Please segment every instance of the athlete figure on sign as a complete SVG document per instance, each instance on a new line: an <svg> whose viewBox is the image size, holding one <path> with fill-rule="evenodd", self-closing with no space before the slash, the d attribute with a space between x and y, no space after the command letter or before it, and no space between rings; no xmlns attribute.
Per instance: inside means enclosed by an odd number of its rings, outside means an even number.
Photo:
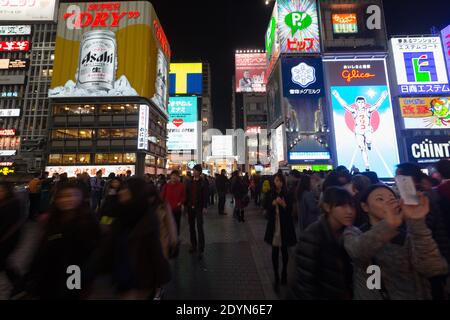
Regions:
<svg viewBox="0 0 450 320"><path fill-rule="evenodd" d="M380 99L373 105L367 103L367 99L362 96L357 97L354 104L348 105L346 101L342 99L337 91L333 90L332 94L343 108L348 112L351 113L355 124L355 136L365 164L366 170L370 170L369 156L367 152L371 150L372 142L372 135L374 131L371 122L372 114L379 109L389 95L387 91L384 91L381 95Z"/></svg>

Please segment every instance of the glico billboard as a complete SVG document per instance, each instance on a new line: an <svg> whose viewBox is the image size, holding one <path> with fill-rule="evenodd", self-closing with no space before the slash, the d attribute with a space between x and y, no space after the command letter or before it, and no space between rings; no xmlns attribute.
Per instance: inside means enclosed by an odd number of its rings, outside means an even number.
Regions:
<svg viewBox="0 0 450 320"><path fill-rule="evenodd" d="M325 69L328 76L333 118L338 164L350 167L354 166L362 170L368 169L377 172L381 178L392 178L394 174L394 168L399 162L399 157L391 98L388 82L386 63L384 59L357 60L325 61Z"/></svg>
<svg viewBox="0 0 450 320"><path fill-rule="evenodd" d="M123 97L138 96L150 99L162 110L167 110L169 65L171 53L170 46L153 7L148 1L131 1L129 2L111 2L103 3L97 2L61 3L59 10L55 54L54 69L49 97L54 98L83 97Z"/></svg>

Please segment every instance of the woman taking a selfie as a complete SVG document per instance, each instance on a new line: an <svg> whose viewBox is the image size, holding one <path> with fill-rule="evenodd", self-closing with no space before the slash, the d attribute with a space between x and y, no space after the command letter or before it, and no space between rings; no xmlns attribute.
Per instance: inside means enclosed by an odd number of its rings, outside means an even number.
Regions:
<svg viewBox="0 0 450 320"><path fill-rule="evenodd" d="M324 193L322 203L323 215L300 234L299 241L296 252L296 262L297 278L292 290L290 298L306 300L350 300L352 296L352 269L350 259L345 251L343 244L343 233L346 227L351 227L356 216L356 211L353 197L347 190L337 187L330 187Z"/></svg>
<svg viewBox="0 0 450 320"><path fill-rule="evenodd" d="M361 207L368 215L369 223L360 229L354 228L348 228L344 234L344 241L345 247L354 264L354 298L360 300L431 300L431 289L428 279L434 276L446 274L448 269L447 262L442 256L425 222L426 217L430 210L429 200L424 194L418 194L419 204L414 206L410 205L405 205L403 200L399 201L393 191L385 185L373 185L361 196ZM381 271L379 283L381 289L368 289L368 279L372 274L367 273L369 265L379 267ZM376 273L373 282L376 288L377 280Z"/></svg>
<svg viewBox="0 0 450 320"><path fill-rule="evenodd" d="M288 249L288 247L294 246L296 243L296 237L294 224L292 214L292 209L291 202L287 196L286 182L283 174L279 173L274 176L274 187L269 197L268 205L266 209L268 214L268 222L265 235L265 242L272 246L272 259L275 276L275 283L274 285L275 291L278 291L280 282L279 269L279 253L281 248L283 266L281 276L281 284L283 285L287 284Z"/></svg>

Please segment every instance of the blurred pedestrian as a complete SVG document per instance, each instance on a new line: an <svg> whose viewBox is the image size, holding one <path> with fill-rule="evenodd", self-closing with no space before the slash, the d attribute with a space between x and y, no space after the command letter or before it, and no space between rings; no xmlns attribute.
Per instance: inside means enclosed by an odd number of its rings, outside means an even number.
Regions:
<svg viewBox="0 0 450 320"><path fill-rule="evenodd" d="M276 292L279 290L280 279L279 268L279 256L281 248L283 267L282 265L281 280L281 285L287 285L287 270L289 257L288 254L288 248L293 246L297 243L293 218L292 215L292 206L287 195L287 189L285 177L282 173L277 173L274 177L273 189L269 197L270 203L267 209L268 219L265 236L265 242L272 246L272 260L275 277L274 288Z"/></svg>
<svg viewBox="0 0 450 320"><path fill-rule="evenodd" d="M91 207L92 211L96 212L101 203L102 198L103 194L103 190L105 185L105 181L102 178L103 173L102 170L98 170L95 177L91 179Z"/></svg>
<svg viewBox="0 0 450 320"><path fill-rule="evenodd" d="M39 173L35 173L33 176L32 180L28 183L29 197L29 217L30 219L34 219L38 216L40 207L40 199L41 195L40 192L40 188L41 180L39 179L40 175Z"/></svg>
<svg viewBox="0 0 450 320"><path fill-rule="evenodd" d="M239 222L245 222L244 210L249 203L248 190L248 186L245 182L243 178L240 177L238 173L236 173L231 186L231 191L233 195L235 204L235 216Z"/></svg>
<svg viewBox="0 0 450 320"><path fill-rule="evenodd" d="M297 188L297 194L296 194L298 209L298 221L299 231L303 231L307 229L311 224L317 221L320 215L320 211L318 203L318 199L312 189L311 177L309 175L303 174L300 178Z"/></svg>
<svg viewBox="0 0 450 320"><path fill-rule="evenodd" d="M221 173L221 174L217 176L216 181L216 187L218 195L218 211L219 215L226 215L225 208L226 197L228 189L229 182L228 179L226 175L226 170L222 168Z"/></svg>

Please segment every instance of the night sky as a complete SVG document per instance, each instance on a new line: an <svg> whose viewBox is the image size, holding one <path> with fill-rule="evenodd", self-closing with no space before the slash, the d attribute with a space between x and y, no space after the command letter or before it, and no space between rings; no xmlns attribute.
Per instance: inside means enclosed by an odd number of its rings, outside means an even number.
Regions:
<svg viewBox="0 0 450 320"><path fill-rule="evenodd" d="M273 0L270 6L265 6L265 0L193 0L189 1L153 0L153 4L164 28L172 48L173 54L173 61L197 61L201 59L210 61L212 70L212 80L214 119L214 127L223 130L231 127L231 81L234 70L234 54L236 49L264 49L264 37L273 7ZM442 29L450 23L449 0L384 0L386 20L389 35L408 35L429 34L432 26Z"/></svg>

